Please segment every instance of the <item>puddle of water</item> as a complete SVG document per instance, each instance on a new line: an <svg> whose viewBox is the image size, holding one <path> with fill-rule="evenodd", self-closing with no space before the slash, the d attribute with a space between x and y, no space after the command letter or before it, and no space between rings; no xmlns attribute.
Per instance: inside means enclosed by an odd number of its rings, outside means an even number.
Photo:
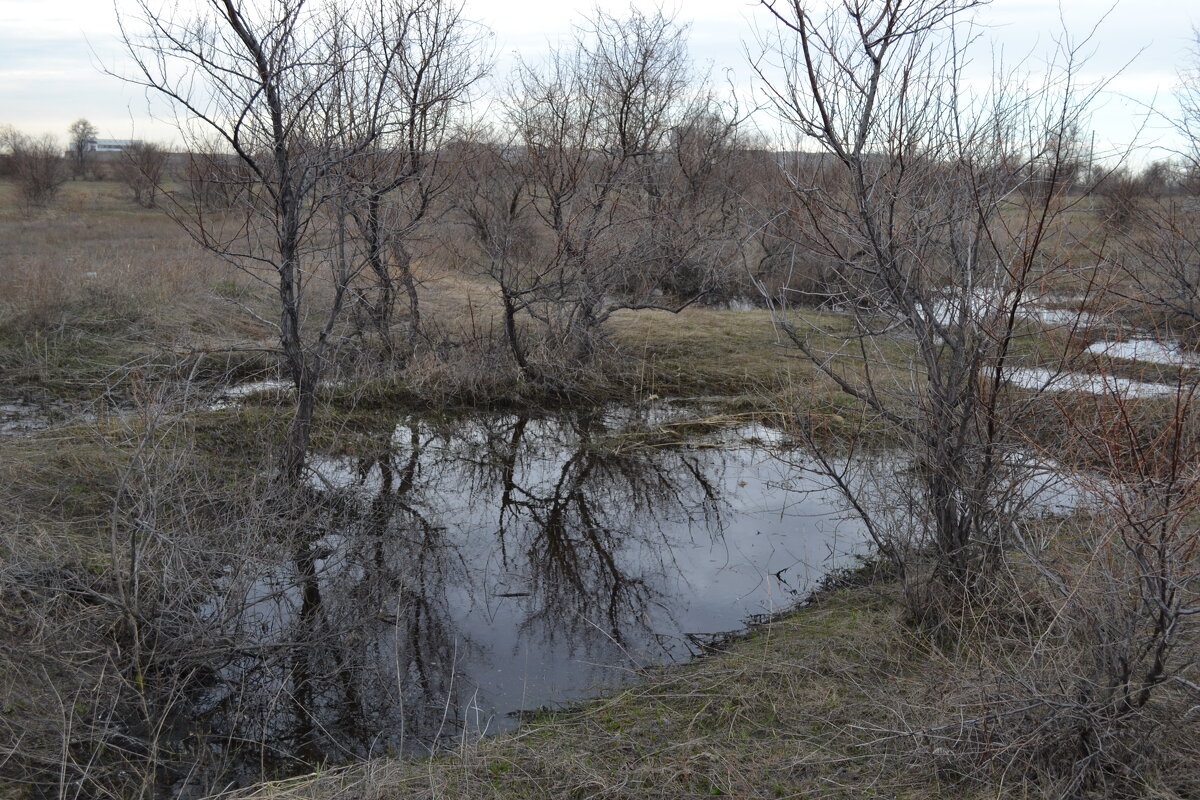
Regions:
<svg viewBox="0 0 1200 800"><path fill-rule="evenodd" d="M713 307L723 310L738 311L747 311L762 310L765 306L764 301L760 298L744 296L734 297L722 302L714 304Z"/></svg>
<svg viewBox="0 0 1200 800"><path fill-rule="evenodd" d="M633 678L640 667L690 658L707 635L744 629L747 618L786 608L807 594L820 576L865 546L859 525L843 519L835 495L797 477L761 443L778 441L779 433L756 425L740 428L715 446L639 447L631 433L681 411L668 406L535 418L486 414L441 425L418 419L399 424L369 457L318 456L312 459L312 487L342 496L352 522L255 562L238 563L221 595L207 601L206 615L224 623L237 652L186 713L213 742L258 742L245 753L226 752L221 773L191 777L211 785L232 779L256 780L264 763L279 774L386 752L422 749L515 725L514 713L570 701Z"/></svg>
<svg viewBox="0 0 1200 800"><path fill-rule="evenodd" d="M781 433L755 424L677 446L640 445L633 433L674 420L685 411L663 405L536 417L483 414L442 424L414 417L382 435L377 452L361 456L318 455L311 460L310 486L342 504L347 523L230 566L222 593L206 600L205 616L234 647L176 723L204 763L187 780L209 787L311 770L312 765L405 751L421 752L515 725L520 712L561 705L635 678L642 667L689 659L716 635L745 630L748 619L785 609L807 595L821 576L867 548L861 524L844 516L839 496L799 469L812 461L799 450L780 458ZM1056 512L1077 502L1052 465L1034 472L1025 492L1037 513ZM905 475L893 455L882 453L871 460L886 475Z"/></svg>
<svg viewBox="0 0 1200 800"><path fill-rule="evenodd" d="M51 426L67 420L76 421L89 421L95 418L94 414L80 410L64 401L53 400L38 403L22 402L0 403L0 435L18 436L44 430Z"/></svg>
<svg viewBox="0 0 1200 800"><path fill-rule="evenodd" d="M34 404L16 403L5 403L0 405L0 435L18 435L44 429L50 425L50 417L45 408Z"/></svg>
<svg viewBox="0 0 1200 800"><path fill-rule="evenodd" d="M293 386L292 382L287 380L260 380L234 385L225 389L222 395L224 398L237 399L272 391L290 390Z"/></svg>
<svg viewBox="0 0 1200 800"><path fill-rule="evenodd" d="M1090 328L1104 324L1104 320L1095 314L1077 308L1084 298L1034 296L1023 301L1017 310L1020 316L1033 320L1050 329ZM998 292L982 292L966 299L967 312L973 316L1006 313L1008 308L1000 308L1000 304L1010 302ZM960 299L937 301L931 310L932 317L941 324L949 324L955 319L964 301Z"/></svg>
<svg viewBox="0 0 1200 800"><path fill-rule="evenodd" d="M209 406L209 410L221 410L236 407L242 400L255 395L274 392L285 393L292 392L294 385L290 380L271 380L254 381L233 385L224 389L218 399Z"/></svg>
<svg viewBox="0 0 1200 800"><path fill-rule="evenodd" d="M1081 329L1097 327L1104 324L1104 320L1093 313L1084 311L1069 307L1049 307L1038 305L1032 305L1022 309L1022 314L1037 321L1046 328L1055 329L1069 329L1076 328Z"/></svg>

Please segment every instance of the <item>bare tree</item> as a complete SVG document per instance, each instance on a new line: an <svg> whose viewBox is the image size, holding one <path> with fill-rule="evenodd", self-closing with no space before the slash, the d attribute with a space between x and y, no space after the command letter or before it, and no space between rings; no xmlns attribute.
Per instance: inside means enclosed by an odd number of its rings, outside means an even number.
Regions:
<svg viewBox="0 0 1200 800"><path fill-rule="evenodd" d="M219 142L194 141L183 155L182 164L176 179L182 188L172 196L174 201L187 206L188 214L192 216L210 213L232 212L245 206L255 182L254 176L242 160L222 147Z"/></svg>
<svg viewBox="0 0 1200 800"><path fill-rule="evenodd" d="M407 300L406 356L412 355L420 328L420 310L417 281L412 269L411 241L435 202L456 177L441 160L442 149L471 88L487 73L480 31L462 17L462 4L449 0L392 0L372 6L365 12L363 28L367 39L396 44L392 50L367 49L371 59L365 71L343 75L340 95L349 106L378 107L377 118L365 120L347 110L346 116L360 126L347 128L350 139L362 139L364 123L379 129L370 146L338 172L347 189L344 210L351 222L373 280L372 297L363 297L366 313L389 356L398 355L391 331L399 284ZM374 98L381 88L386 94Z"/></svg>
<svg viewBox="0 0 1200 800"><path fill-rule="evenodd" d="M125 41L140 70L138 83L167 97L180 111L179 129L186 138L213 137L240 166L233 179L248 184L239 213L215 218L179 201L170 208L199 242L258 279L272 281L278 293L280 351L296 390L296 411L288 433L281 466L283 474L295 478L303 469L319 382L327 369L341 314L356 278L368 267L346 237L354 175L370 172L362 165L399 130L390 105L408 90L396 73L413 44L403 20L421 27L430 13L449 13L450 6L430 2L410 6L385 2L360 13L338 2L210 0L198 16L160 11L148 2L138 2L139 16L122 19ZM434 116L442 109L422 94L425 105L403 113ZM424 45L432 52L446 45L445 30L440 38L434 37Z"/></svg>
<svg viewBox="0 0 1200 800"><path fill-rule="evenodd" d="M1072 719L1069 724L1078 731L1078 745L1069 764L1071 779L1081 786L1099 779L1115 763L1141 768L1147 729L1169 730L1173 724L1182 724L1191 701L1151 705L1153 698L1174 692L1194 700L1200 696L1200 686L1193 681L1200 605L1200 569L1196 560L1200 539L1194 520L1200 501L1200 443L1195 419L1197 379L1184 373L1167 396L1151 404L1128 395L1119 381L1106 381L1105 390L1064 412L1065 451L1085 470L1074 475L1084 492L1096 501L1093 530L1082 538L1087 549L1086 568L1060 566L1057 588L1062 624L1073 627L1090 657L1075 674L1075 702L1052 712Z"/></svg>
<svg viewBox="0 0 1200 800"><path fill-rule="evenodd" d="M95 145L98 129L87 120L82 118L72 124L68 129L70 137L70 156L73 175L76 179L86 176L91 159L91 152Z"/></svg>
<svg viewBox="0 0 1200 800"><path fill-rule="evenodd" d="M554 49L543 64L520 63L504 112L513 140L494 151L488 163L506 173L492 188L504 190L481 206L473 203L467 214L489 252L487 273L499 282L506 313L506 330L513 332L517 316L536 322L544 337L567 351L556 360L573 365L585 364L594 354L605 323L618 309L655 308L679 310L711 287L707 275L720 255L706 245L714 238L727 237L730 226L714 220L729 209L720 201L709 204L699 197L714 187L716 170L731 149L735 118L724 117L703 86L695 87L684 43L686 30L662 15L632 11L626 19L600 13L566 48ZM501 221L532 230L542 246L528 248L516 261L509 234L499 235L494 226ZM514 355L528 379L556 382L522 353L510 333ZM673 230L664 215L687 210ZM682 299L664 296L670 288L688 291Z"/></svg>
<svg viewBox="0 0 1200 800"><path fill-rule="evenodd" d="M1194 175L1200 172L1200 29L1194 29L1192 35L1192 56L1188 63L1179 71L1180 85L1176 93L1181 112L1178 118L1170 121L1181 135L1185 143L1182 151L1177 154L1182 160L1188 173Z"/></svg>
<svg viewBox="0 0 1200 800"><path fill-rule="evenodd" d="M922 0L912 3L838 2L822 13L799 1L763 0L777 27L764 46L783 69L775 74L763 59L756 64L775 109L803 145L817 147L825 156L795 161L793 251L830 264L831 290L817 302L844 303L837 331L824 331L811 315L793 312L795 298L786 290L772 296L778 324L793 345L863 410L866 426L851 434L861 444L885 431L902 445L914 461L899 499L893 496L886 519L839 463L826 458L827 470L904 577L914 612L936 614L945 592L969 594L996 564L1027 500L1011 433L1028 407L1006 390L1014 369L1023 308L1063 261L1054 254L1067 202L1066 179L1077 163L1073 134L1087 97L1076 89L1076 50L1065 44L1050 87L1025 91L1001 81L984 98L966 93L962 71L971 37L960 24L980 3L973 0Z"/></svg>
<svg viewBox="0 0 1200 800"><path fill-rule="evenodd" d="M147 208L155 207L161 187L169 155L166 150L154 143L135 142L124 148L116 167L117 178L128 186L136 203Z"/></svg>
<svg viewBox="0 0 1200 800"><path fill-rule="evenodd" d="M179 217L201 244L251 272L260 264L275 273L279 298L279 337L284 360L297 391L297 405L284 456L283 473L295 478L303 468L319 380L324 370L329 342L350 278L335 271L326 322L314 338L307 335L306 283L317 273L326 251L321 183L331 167L345 156L329 133L336 122L325 118L315 98L329 87L356 54L333 49L325 21L299 0L276 0L262 5L214 0L197 17L171 15L140 2L140 34L133 33L129 16L121 20L125 40L140 70L141 84L164 95L221 140L254 176L256 183L242 221L230 230L207 218ZM180 122L181 134L192 132Z"/></svg>
<svg viewBox="0 0 1200 800"><path fill-rule="evenodd" d="M1183 175L1178 162L1168 159L1160 159L1146 165L1141 173L1141 178L1144 184L1147 195L1156 198L1161 198L1177 192L1181 185Z"/></svg>
<svg viewBox="0 0 1200 800"><path fill-rule="evenodd" d="M1161 330L1168 335L1181 337L1194 347L1200 339L1200 184L1197 180L1200 173L1200 50L1195 50L1190 66L1182 71L1179 94L1181 117L1170 121L1184 140L1178 154L1178 192L1167 192L1163 198L1146 199L1144 188L1130 202L1119 231L1121 246L1128 255L1121 261L1128 283L1124 296L1138 310L1144 310L1157 317ZM1196 46L1200 49L1200 33L1196 33Z"/></svg>
<svg viewBox="0 0 1200 800"><path fill-rule="evenodd" d="M17 185L19 194L24 203L33 207L44 207L53 202L67 178L66 166L58 144L52 136L32 137L8 128L4 133L9 155L10 170Z"/></svg>
<svg viewBox="0 0 1200 800"><path fill-rule="evenodd" d="M724 105L711 96L699 96L673 124L665 149L643 165L641 172L643 215L633 227L638 232L633 248L648 266L628 277L619 288L634 297L647 289L681 301L701 296L726 299L746 287L733 265L738 264L745 224L747 198L755 180L755 159L750 156L739 132L740 118L736 105Z"/></svg>
<svg viewBox="0 0 1200 800"><path fill-rule="evenodd" d="M1108 172L1100 177L1095 193L1098 200L1098 210L1107 226L1118 232L1127 232L1131 227L1135 216L1140 212L1150 193L1150 186L1146 175L1136 173L1126 167L1119 167Z"/></svg>
<svg viewBox="0 0 1200 800"><path fill-rule="evenodd" d="M525 376L536 376L519 324L521 313L531 306L547 278L533 257L537 241L532 215L528 208L527 178L523 156L512 143L488 141L485 135L478 141L459 143L453 148L451 156L458 165L464 179L457 185L452 201L462 218L463 224L479 251L473 265L476 271L495 281L502 305L504 338L517 367Z"/></svg>

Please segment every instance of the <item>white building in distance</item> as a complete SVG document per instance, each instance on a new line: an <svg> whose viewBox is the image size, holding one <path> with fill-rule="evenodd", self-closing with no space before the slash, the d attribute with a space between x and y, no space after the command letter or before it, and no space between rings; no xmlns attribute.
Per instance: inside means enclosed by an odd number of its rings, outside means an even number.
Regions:
<svg viewBox="0 0 1200 800"><path fill-rule="evenodd" d="M131 147L140 146L143 144L142 140L120 139L93 139L88 142L86 149L89 152L121 152Z"/></svg>

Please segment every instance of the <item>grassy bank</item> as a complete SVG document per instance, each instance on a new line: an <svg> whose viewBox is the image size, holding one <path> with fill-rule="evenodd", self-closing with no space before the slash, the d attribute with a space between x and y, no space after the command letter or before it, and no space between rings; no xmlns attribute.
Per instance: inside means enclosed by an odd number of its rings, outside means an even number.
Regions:
<svg viewBox="0 0 1200 800"><path fill-rule="evenodd" d="M896 598L887 584L833 591L798 612L765 625L716 654L683 666L649 671L633 686L569 710L528 718L517 732L488 739L432 761L390 760L263 786L247 796L258 798L434 798L692 798L714 796L754 798L865 797L952 798L996 795L937 765L932 750L924 764L912 761L911 743L896 728L895 710L931 702L952 662L898 622Z"/></svg>
<svg viewBox="0 0 1200 800"><path fill-rule="evenodd" d="M762 626L714 654L685 665L646 671L629 687L571 708L527 717L516 732L469 743L433 759L376 759L350 768L327 770L233 794L254 800L415 799L516 800L575 798L862 798L1058 798L1066 790L1043 772L1035 757L1020 755L1034 738L1010 740L998 715L991 734L977 727L989 714L1014 652L982 611L972 630L952 643L905 625L896 586L886 581L818 593L808 606ZM1164 749L1159 772L1118 776L1086 797L1190 798L1200 783L1192 768L1197 752L1194 724L1153 742Z"/></svg>

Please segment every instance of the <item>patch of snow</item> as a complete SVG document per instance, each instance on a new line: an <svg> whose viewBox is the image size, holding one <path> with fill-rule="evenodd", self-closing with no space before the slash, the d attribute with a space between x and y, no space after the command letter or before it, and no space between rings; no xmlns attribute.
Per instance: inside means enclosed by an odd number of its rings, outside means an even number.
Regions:
<svg viewBox="0 0 1200 800"><path fill-rule="evenodd" d="M1090 354L1157 364L1176 366L1200 366L1200 354L1184 350L1178 343L1143 338L1124 341L1102 341L1093 343L1085 351Z"/></svg>
<svg viewBox="0 0 1200 800"><path fill-rule="evenodd" d="M1040 368L1027 368L1009 371L1007 379L1016 386L1041 391L1078 392L1088 394L1113 394L1128 398L1140 398L1171 395L1178 391L1177 387L1167 384L1146 382L1108 375L1064 372L1057 372Z"/></svg>

